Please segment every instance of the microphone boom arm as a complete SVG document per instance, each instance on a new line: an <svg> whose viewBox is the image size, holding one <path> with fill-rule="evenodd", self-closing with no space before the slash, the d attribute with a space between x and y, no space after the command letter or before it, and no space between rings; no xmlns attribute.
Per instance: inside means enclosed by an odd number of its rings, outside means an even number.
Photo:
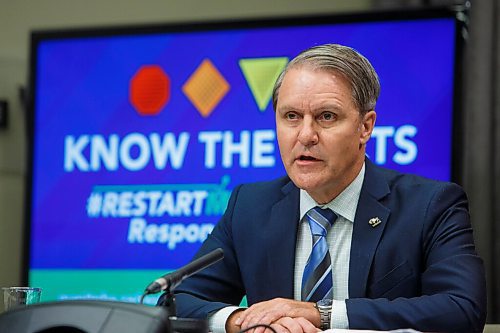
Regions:
<svg viewBox="0 0 500 333"><path fill-rule="evenodd" d="M186 265L175 271L167 274L157 279L148 285L144 292L143 296L160 292L161 291L165 291L169 292L176 288L184 279L210 266L223 259L224 256L222 248L218 248L194 260Z"/></svg>

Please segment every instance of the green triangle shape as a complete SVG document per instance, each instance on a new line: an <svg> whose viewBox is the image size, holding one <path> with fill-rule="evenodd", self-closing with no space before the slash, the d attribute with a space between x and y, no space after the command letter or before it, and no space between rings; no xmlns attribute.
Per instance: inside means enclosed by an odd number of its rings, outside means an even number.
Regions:
<svg viewBox="0 0 500 333"><path fill-rule="evenodd" d="M271 57L267 58L259 58L239 59L239 65L242 71L251 91L260 111L263 113L272 97L272 93L275 82L280 73L283 71L289 60L287 57Z"/></svg>

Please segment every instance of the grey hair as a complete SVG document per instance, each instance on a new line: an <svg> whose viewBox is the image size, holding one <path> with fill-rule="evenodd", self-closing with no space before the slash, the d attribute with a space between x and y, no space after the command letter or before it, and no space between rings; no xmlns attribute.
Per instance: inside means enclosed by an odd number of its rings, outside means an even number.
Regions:
<svg viewBox="0 0 500 333"><path fill-rule="evenodd" d="M284 70L278 77L274 86L273 93L273 104L274 110L276 110L280 87L286 74L290 69L304 66L314 70L329 71L341 74L349 83L351 87L353 100L362 116L367 112L374 109L380 93L380 85L378 76L370 62L362 55L352 48L337 44L325 44L312 47L303 51L288 63Z"/></svg>

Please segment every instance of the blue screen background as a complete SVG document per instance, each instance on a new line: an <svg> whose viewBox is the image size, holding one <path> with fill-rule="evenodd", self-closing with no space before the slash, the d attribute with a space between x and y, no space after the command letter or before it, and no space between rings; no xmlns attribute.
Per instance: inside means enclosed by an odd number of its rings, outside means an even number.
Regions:
<svg viewBox="0 0 500 333"><path fill-rule="evenodd" d="M369 59L379 75L382 89L376 109L378 115L376 127L393 133L384 139L373 137L368 144L367 155L379 165L442 180L450 180L451 161L455 46L455 24L453 19L427 19L403 21L368 22L263 28L106 36L98 37L49 39L40 41L36 48L33 163L32 168L31 209L30 270L145 270L149 269L164 270L174 269L186 263L200 246L202 239L194 237L197 231L189 225L214 225L222 213L207 213L205 198L201 213L156 216L152 214L136 215L149 225L181 225L186 227L184 240L169 247L166 240L130 242L132 216L106 216L88 213L91 194L104 195L109 192L116 193L150 191L149 185L158 185L161 193L170 192L174 197L184 190L192 193L200 189L213 196L220 192L226 200L232 188L241 183L272 179L285 174L275 140L266 140L266 147L273 147L273 152L263 154L268 158L275 156L271 167L241 166L241 156L234 154L232 166L222 166L222 143L216 144L215 167L206 168L207 145L199 140L200 132L232 133L234 142L240 142L242 132L248 131L252 143L256 131L274 132L274 114L271 101L263 111L259 110L239 63L240 59L285 57L292 58L302 50L311 46L326 43L338 43L353 47ZM181 168L173 168L169 161L163 169L155 167L152 156L148 164L139 170L129 170L119 163L115 171L102 166L97 170L65 170L66 144L68 138L99 137L106 142L114 135L121 142L132 133L140 133L147 139L153 132L162 137L167 133L178 139L181 133L188 133L189 139ZM170 78L169 101L156 116L140 115L130 101L131 80L142 66L159 66ZM183 91L183 86L202 62L208 58L228 83L229 90L209 116L203 117ZM394 155L409 153L394 139L397 129L409 127L417 130L407 138L418 151L410 162L398 163ZM89 143L80 152L90 162L91 148ZM132 157L140 155L136 145L130 152ZM88 281L90 290L94 282Z"/></svg>

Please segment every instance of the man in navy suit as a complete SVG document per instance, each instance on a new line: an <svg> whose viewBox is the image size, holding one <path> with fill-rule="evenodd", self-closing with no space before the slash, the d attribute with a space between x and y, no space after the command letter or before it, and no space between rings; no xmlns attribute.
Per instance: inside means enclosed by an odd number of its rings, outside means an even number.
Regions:
<svg viewBox="0 0 500 333"><path fill-rule="evenodd" d="M385 330L404 328L437 332L481 332L486 316L486 292L483 265L475 251L466 195L460 187L454 184L434 181L377 167L365 157L365 149L376 120L375 106L380 88L377 75L368 60L351 48L333 44L311 47L292 60L276 82L273 99L276 116L277 137L281 155L288 176L274 181L242 185L233 190L226 212L200 249L197 257L217 248L224 249L224 260L187 279L176 291L178 317L208 318L212 332L235 332L257 325L269 325L278 332L314 332L330 328L370 329ZM238 307L245 294L250 308ZM256 333L270 329L262 326L254 329Z"/></svg>

